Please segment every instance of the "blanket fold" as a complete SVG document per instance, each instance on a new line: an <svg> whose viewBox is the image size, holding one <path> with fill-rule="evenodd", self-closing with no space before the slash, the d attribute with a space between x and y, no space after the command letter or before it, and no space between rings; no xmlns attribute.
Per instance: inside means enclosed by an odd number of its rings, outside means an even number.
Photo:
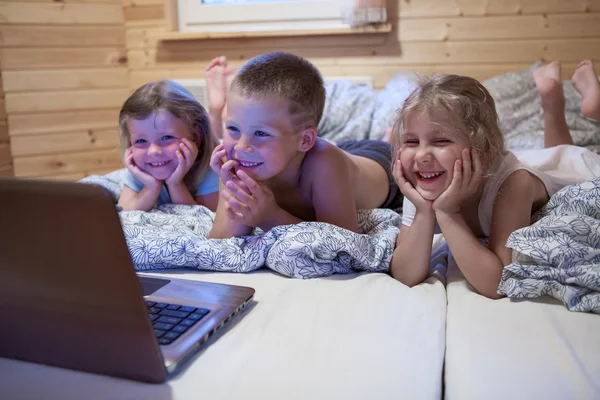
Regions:
<svg viewBox="0 0 600 400"><path fill-rule="evenodd" d="M400 215L391 210L381 209L358 211L359 233L355 233L330 224L315 222L305 222L295 225L279 226L259 235L224 239L207 239L215 214L205 207L165 204L148 212L138 211L123 211L119 213L124 233L134 265L137 270L149 270L173 268L192 268L200 270L238 272L250 272L263 267L269 268L286 276L305 279L359 271L388 272L389 266L400 224ZM104 176L90 176L80 182L99 185L110 191L117 200L125 170L120 170Z"/></svg>
<svg viewBox="0 0 600 400"><path fill-rule="evenodd" d="M509 297L520 298L533 298L548 294L562 301L568 310L600 313L600 178L591 181L568 186L556 193L542 210L534 216L535 223L512 233L508 239L506 246L513 249L513 262L504 268L498 292Z"/></svg>

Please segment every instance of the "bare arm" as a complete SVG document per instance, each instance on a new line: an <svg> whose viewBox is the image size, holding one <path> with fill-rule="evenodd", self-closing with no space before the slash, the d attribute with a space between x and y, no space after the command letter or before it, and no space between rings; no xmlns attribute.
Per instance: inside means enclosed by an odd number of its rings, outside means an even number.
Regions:
<svg viewBox="0 0 600 400"><path fill-rule="evenodd" d="M501 298L497 291L503 268L512 262L512 251L505 246L508 236L516 230L529 225L533 200L533 183L531 175L525 171L517 171L508 177L500 189L494 204L491 232L489 247L487 248L477 239L459 213L436 212L437 221L447 242L454 259L466 278L480 294L490 298Z"/></svg>
<svg viewBox="0 0 600 400"><path fill-rule="evenodd" d="M410 287L423 282L429 274L429 270L435 222L435 213L430 209L425 212L416 214L411 226L402 225L396 243L396 247L392 256L390 268L391 276Z"/></svg>
<svg viewBox="0 0 600 400"><path fill-rule="evenodd" d="M218 191L216 192L203 195L198 195L195 199L197 204L204 206L208 208L212 211L215 212L217 208L219 196L219 192Z"/></svg>
<svg viewBox="0 0 600 400"><path fill-rule="evenodd" d="M303 167L303 174L311 179L310 184L316 221L329 223L354 232L358 232L358 221L356 204L347 155L340 151L330 151L308 155Z"/></svg>
<svg viewBox="0 0 600 400"><path fill-rule="evenodd" d="M159 196L162 186L160 185L149 186L145 186L138 192L125 185L122 190L118 202L119 206L125 211L136 210L147 211L153 208Z"/></svg>
<svg viewBox="0 0 600 400"><path fill-rule="evenodd" d="M179 183L168 184L167 187L171 201L174 204L193 205L197 205L196 201L192 195L189 190L183 182L177 182Z"/></svg>

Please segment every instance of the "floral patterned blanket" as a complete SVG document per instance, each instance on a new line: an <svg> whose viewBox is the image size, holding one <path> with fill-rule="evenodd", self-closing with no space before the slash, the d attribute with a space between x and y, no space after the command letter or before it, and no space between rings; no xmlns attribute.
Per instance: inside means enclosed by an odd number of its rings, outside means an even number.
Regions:
<svg viewBox="0 0 600 400"><path fill-rule="evenodd" d="M591 181L565 187L553 196L545 207L534 216L535 224L516 231L508 238L507 246L513 249L513 263L504 268L498 292L509 297L522 298L535 298L546 294L561 300L569 310L600 313L600 178Z"/></svg>
<svg viewBox="0 0 600 400"><path fill-rule="evenodd" d="M236 272L250 272L265 266L286 276L305 279L360 271L387 272L399 230L400 215L391 210L383 209L359 211L359 234L326 223L306 222L296 225L279 226L260 234L240 238L218 239L206 239L214 220L214 213L202 206L173 205L169 204L147 212L137 211L119 211L121 221L132 259L137 270L176 268L191 268L202 270ZM120 170L103 176L91 176L84 179L81 183L96 184L107 189L117 200L125 170Z"/></svg>

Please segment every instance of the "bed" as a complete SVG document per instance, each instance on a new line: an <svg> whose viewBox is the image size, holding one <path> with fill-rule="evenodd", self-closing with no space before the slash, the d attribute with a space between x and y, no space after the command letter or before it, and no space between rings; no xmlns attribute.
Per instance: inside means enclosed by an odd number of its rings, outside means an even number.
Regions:
<svg viewBox="0 0 600 400"><path fill-rule="evenodd" d="M182 373L163 385L148 385L117 379L4 359L0 359L0 398L7 399L85 399L121 399L125 398L162 399L330 399L401 398L440 399L442 391L442 372L445 342L446 296L442 276L437 272L418 288L409 289L383 273L361 273L306 280L286 278L272 271L260 270L248 274L172 271L166 275L185 278L250 286L256 289L255 302L242 318L236 317L224 332L189 363Z"/></svg>
<svg viewBox="0 0 600 400"><path fill-rule="evenodd" d="M600 342L597 337L600 330L600 315L568 311L562 303L548 296L532 299L509 299L491 300L476 294L451 259L448 273L447 296L446 356L444 378L446 399L600 399Z"/></svg>

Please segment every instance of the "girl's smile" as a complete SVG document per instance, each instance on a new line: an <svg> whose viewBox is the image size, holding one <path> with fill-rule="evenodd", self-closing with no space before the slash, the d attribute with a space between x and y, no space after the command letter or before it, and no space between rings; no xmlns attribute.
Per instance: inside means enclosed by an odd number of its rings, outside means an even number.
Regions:
<svg viewBox="0 0 600 400"><path fill-rule="evenodd" d="M179 163L176 152L181 151L181 140L185 138L193 142L193 135L186 123L166 110L159 110L144 119L136 119L130 118L127 122L128 128L131 134L131 145L134 163L142 170L148 173L158 180L163 181L170 177L177 167Z"/></svg>
<svg viewBox="0 0 600 400"><path fill-rule="evenodd" d="M450 136L441 130L439 125L434 123L428 115L424 113L413 112L407 115L405 132L402 137L401 163L407 180L411 183L424 199L434 200L448 188L452 182L455 161L460 159L463 146L459 144Z"/></svg>

